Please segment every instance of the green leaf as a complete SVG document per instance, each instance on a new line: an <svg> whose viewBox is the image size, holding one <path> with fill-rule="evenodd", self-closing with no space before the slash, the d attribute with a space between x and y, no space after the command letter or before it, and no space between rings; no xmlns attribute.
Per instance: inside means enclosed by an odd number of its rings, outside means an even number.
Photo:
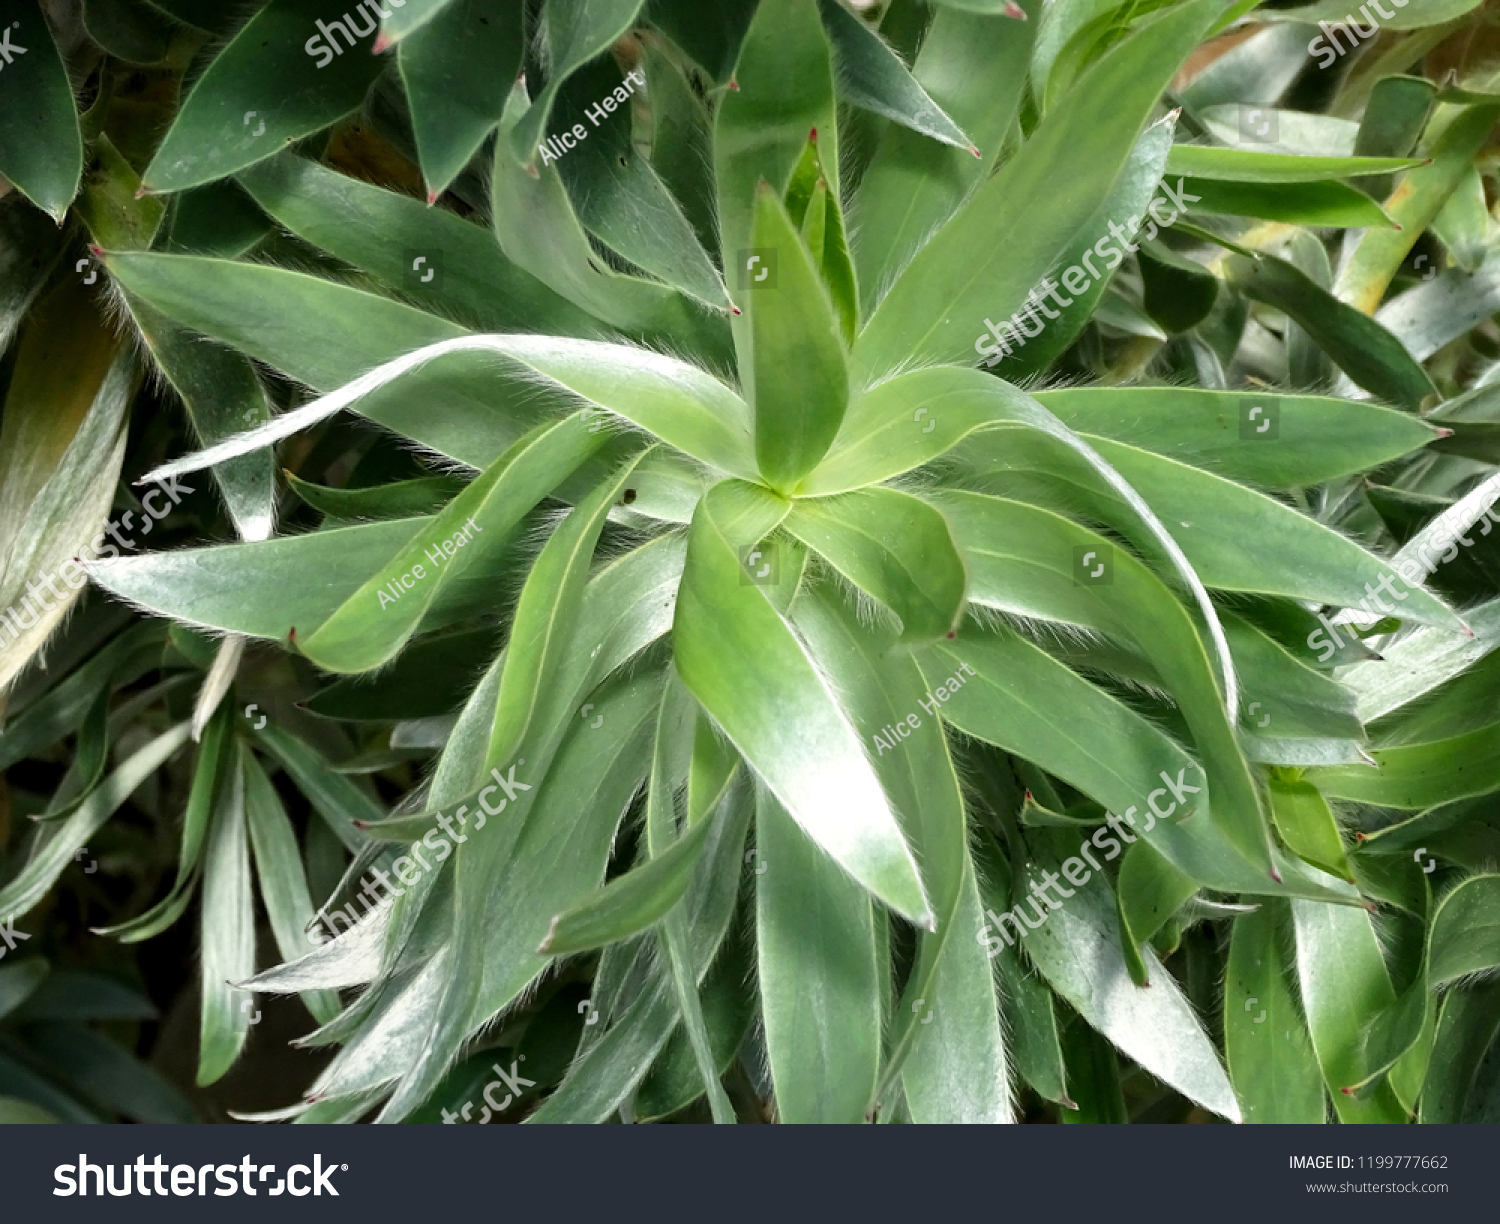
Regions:
<svg viewBox="0 0 1500 1224"><path fill-rule="evenodd" d="M365 488L330 488L305 481L286 471L287 484L303 502L329 519L345 521L392 519L435 516L471 483L459 477L446 475L423 477Z"/></svg>
<svg viewBox="0 0 1500 1224"><path fill-rule="evenodd" d="M1116 909L1107 880L1098 872L1063 903L1043 912L1043 919L1023 938L1028 956L1055 992L1068 1001L1092 1027L1152 1074L1201 1106L1232 1121L1241 1121L1240 1110L1215 1049L1170 973L1161 968L1150 948L1143 949L1151 984L1141 988L1131 981L1120 948ZM1061 854L1038 833L1036 864L1049 872L1060 866Z"/></svg>
<svg viewBox="0 0 1500 1224"><path fill-rule="evenodd" d="M589 433L579 413L549 428L538 427L464 490L387 561L310 634L298 641L303 653L322 668L339 674L369 671L396 656L446 589L466 578L492 577L521 519L602 444L601 435Z"/></svg>
<svg viewBox="0 0 1500 1224"><path fill-rule="evenodd" d="M610 509L614 506L639 461L639 454L623 465L579 504L552 534L528 574L511 625L486 763L487 768L502 765L517 751L541 701L542 690L552 681L559 664L559 653L568 648L578 619L579 606L599 536Z"/></svg>
<svg viewBox="0 0 1500 1224"><path fill-rule="evenodd" d="M375 20L359 7L346 13L341 0L270 0L215 57L188 94L143 176L146 190L158 193L176 192L223 178L282 150L289 143L318 131L358 107L384 63L355 44L354 31L364 24L373 35Z"/></svg>
<svg viewBox="0 0 1500 1224"><path fill-rule="evenodd" d="M266 394L251 363L237 352L196 338L153 309L127 300L133 316L158 367L182 400L199 445L211 445L249 427L264 423L271 416ZM213 476L242 540L266 540L273 531L275 484L272 454L267 453L235 459L214 469Z"/></svg>
<svg viewBox="0 0 1500 1224"><path fill-rule="evenodd" d="M219 1080L239 1056L249 1029L253 997L233 986L254 974L254 916L246 826L246 747L236 744L229 763L229 773L212 815L205 851L201 924L202 992L199 1060L196 1083L202 1088Z"/></svg>
<svg viewBox="0 0 1500 1224"><path fill-rule="evenodd" d="M1271 871L1268 830L1249 772L1226 714L1221 686L1205 646L1185 609L1158 579L1131 557L1117 554L1103 539L1048 511L996 498L953 493L941 502L973 570L972 599L1016 613L1071 620L1079 604L1087 625L1130 638L1153 663L1183 711L1202 759L1213 801L1212 820L1247 859ZM1110 556L1110 583L1098 585L1078 581L1089 551ZM1144 791L1133 798L1133 806L1146 803Z"/></svg>
<svg viewBox="0 0 1500 1224"><path fill-rule="evenodd" d="M556 164L545 162L530 171L509 156L496 156L491 178L494 231L507 258L569 301L607 323L625 330L643 331L672 307L675 295L665 286L617 273L596 255L568 196ZM535 109L527 100L524 84L518 82L510 95L500 127L500 141L508 141Z"/></svg>
<svg viewBox="0 0 1500 1224"><path fill-rule="evenodd" d="M1421 1123L1454 1123L1463 1121L1476 1076L1500 1028L1500 983L1488 982L1465 989L1454 989L1445 996L1441 1006L1429 1069L1422 1093L1419 1117Z"/></svg>
<svg viewBox="0 0 1500 1224"><path fill-rule="evenodd" d="M1290 780L1273 773L1269 783L1272 818L1286 845L1306 861L1353 884L1353 874L1337 822L1319 790L1308 782Z"/></svg>
<svg viewBox="0 0 1500 1224"><path fill-rule="evenodd" d="M556 915L539 951L551 955L566 955L605 946L648 928L666 914L687 892L714 821L707 818L683 833L666 850L608 884L567 911Z"/></svg>
<svg viewBox="0 0 1500 1224"><path fill-rule="evenodd" d="M810 255L774 191L763 182L757 195L751 243L763 265L749 280L752 290L747 299L749 345L740 355L747 396L754 412L756 457L760 473L774 489L789 490L823 458L838 431L848 399L848 373L840 327L830 299ZM770 274L764 283L756 283L763 272Z"/></svg>
<svg viewBox="0 0 1500 1224"><path fill-rule="evenodd" d="M842 97L850 104L880 115L925 136L966 151L972 151L972 142L912 76L900 59L876 32L834 0L820 0L819 10L830 39Z"/></svg>
<svg viewBox="0 0 1500 1224"><path fill-rule="evenodd" d="M398 63L410 110L419 160L431 201L448 188L499 122L510 86L522 62L524 47L524 6L517 0L461 0L446 5L436 17L399 43ZM382 36L389 36L394 15L382 28Z"/></svg>
<svg viewBox="0 0 1500 1224"><path fill-rule="evenodd" d="M1042 122L1018 154L981 188L911 261L874 312L856 344L853 362L856 380L866 386L906 361L966 361L974 350L974 332L987 313L1015 311L1107 196L1163 87L1204 32L1213 6L1206 0L1194 0L1140 27L1090 68L1080 82ZM1056 188L1063 180L1069 185L1065 194Z"/></svg>
<svg viewBox="0 0 1500 1224"><path fill-rule="evenodd" d="M546 83L529 112L508 135L512 156L528 166L533 164L557 95L564 82L585 63L602 54L632 27L643 0L548 0L542 19L545 34L549 69Z"/></svg>
<svg viewBox="0 0 1500 1224"><path fill-rule="evenodd" d="M1379 466L1434 440L1433 427L1411 415L1368 403L1322 396L1212 391L1188 387L1079 387L1035 392L1035 398L1072 429L1141 448L1239 482L1277 489L1305 487ZM1241 437L1250 407L1274 405L1277 422L1275 437Z"/></svg>
<svg viewBox="0 0 1500 1224"><path fill-rule="evenodd" d="M1307 1026L1291 991L1282 962L1283 931L1290 925L1284 902L1267 899L1257 912L1235 917L1231 930L1224 996L1225 1045L1231 1079L1247 1123L1324 1123L1327 1103Z"/></svg>
<svg viewBox="0 0 1500 1224"><path fill-rule="evenodd" d="M79 187L83 164L82 141L69 78L41 5L33 0L0 0L0 29L7 30L7 45L13 53L6 56L6 74L0 81L0 172L38 207L60 224Z"/></svg>
<svg viewBox="0 0 1500 1224"><path fill-rule="evenodd" d="M150 8L133 0L86 0L83 13L84 26L90 36L112 55L131 63L145 65L156 64L166 58L174 31L170 22L162 18Z"/></svg>
<svg viewBox="0 0 1500 1224"><path fill-rule="evenodd" d="M887 124L859 186L855 207L858 223L851 236L862 288L861 305L868 313L894 273L958 208L972 187L984 180L998 162L1027 82L1026 66L1040 21L981 15L943 7L934 12L914 64L913 75L920 87L966 132L981 152L976 158L968 150L940 144L905 127ZM1032 0L1029 15L1039 20L1042 6Z"/></svg>
<svg viewBox="0 0 1500 1224"><path fill-rule="evenodd" d="M632 265L715 311L727 311L730 305L724 283L676 200L649 161L633 144L630 106L623 102L558 161L558 170L580 222L595 238ZM603 61L575 75L560 96L573 110L582 111L602 97L627 98L644 78L634 73L622 84L617 68Z"/></svg>
<svg viewBox="0 0 1500 1224"><path fill-rule="evenodd" d="M1305 183L1391 173L1423 164L1424 159L1403 157L1327 157L1295 156L1257 150L1176 144L1167 159L1166 173L1225 181L1268 184Z"/></svg>
<svg viewBox="0 0 1500 1224"><path fill-rule="evenodd" d="M1372 315L1413 246L1472 168L1473 160L1483 146L1500 110L1500 103L1492 102L1465 108L1447 104L1439 107L1427 127L1430 161L1408 172L1391 198L1390 215L1400 229L1373 229L1366 233L1342 267L1334 288L1335 296L1363 315Z"/></svg>
<svg viewBox="0 0 1500 1224"><path fill-rule="evenodd" d="M83 848L127 799L189 739L190 724L182 723L151 740L120 764L39 847L25 865L0 891L0 911L7 915L23 915L40 904L62 874L75 860L75 853Z"/></svg>
<svg viewBox="0 0 1500 1224"><path fill-rule="evenodd" d="M104 546L104 532L124 454L128 409L139 381L136 359L107 333L75 278L68 278L41 302L18 349L6 393L0 447L0 607L9 610L8 641L0 655L0 691L7 690L63 619L87 580L79 559L97 557ZM146 516L140 535L155 525L156 516Z"/></svg>
<svg viewBox="0 0 1500 1224"><path fill-rule="evenodd" d="M1273 184L1197 179L1194 183L1195 211L1201 214L1252 217L1311 227L1370 228L1389 230L1394 224L1392 218L1373 200L1362 192L1343 183L1327 181L1307 183Z"/></svg>
<svg viewBox="0 0 1500 1224"><path fill-rule="evenodd" d="M1368 914L1360 908L1295 901L1291 902L1296 934L1296 961L1300 995L1314 1049L1340 1119L1345 1122L1395 1122L1407 1120L1389 1085L1383 1082L1361 1097L1345 1091L1363 1075L1361 1028L1367 1020L1391 1007L1397 1000Z"/></svg>
<svg viewBox="0 0 1500 1224"><path fill-rule="evenodd" d="M754 547L786 510L767 501L736 507L734 498L746 499L735 486L721 485L704 498L695 514L674 626L674 655L682 680L803 830L871 893L920 925L931 925L932 917L914 862L858 735L816 665L760 587L753 584L737 553Z"/></svg>
<svg viewBox="0 0 1500 1224"><path fill-rule="evenodd" d="M562 335L594 336L598 330L596 322L497 250L494 234L443 209L424 207L419 201L367 184L286 152L241 173L239 180L271 217L302 239L367 272L383 284L438 315L471 318L488 330L542 330ZM330 381L306 380L325 391L377 363L405 352L409 346L394 339L373 358ZM420 331L409 336L413 341L428 334ZM458 334L452 329L436 339Z"/></svg>
<svg viewBox="0 0 1500 1224"><path fill-rule="evenodd" d="M708 7L693 0L648 0L647 13L652 25L664 32L709 74L715 84L723 84L730 78L743 39L756 10L758 0L725 0Z"/></svg>
<svg viewBox="0 0 1500 1224"><path fill-rule="evenodd" d="M1376 767L1348 766L1312 769L1306 775L1326 796L1407 810L1423 809L1470 796L1486 794L1500 788L1500 723L1492 723L1467 733L1435 741L1373 750Z"/></svg>
<svg viewBox="0 0 1500 1224"><path fill-rule="evenodd" d="M1043 313L1060 315L1033 342L1027 338L1021 310L1001 322L1000 327L1009 327L1007 343L1020 342L1021 348L1004 356L998 331L985 316L986 335L975 341L975 353L988 356L987 369L999 361L998 375L1016 383L1043 370L1067 349L1093 318L1123 257L1113 245L1120 230L1119 218L1147 217L1172 141L1175 125L1171 117L1150 126L1138 141L1108 196L1055 262L1060 279L1086 282L1083 289L1075 293L1069 285L1050 297L1057 309L1046 305ZM1095 268L1096 256L1103 266ZM1034 308L1028 314L1035 321Z"/></svg>
<svg viewBox="0 0 1500 1224"><path fill-rule="evenodd" d="M812 588L794 604L795 623L844 701L857 730L875 750L874 767L913 851L922 861L937 930L918 933L917 959L891 1024L885 1062L873 1106L882 1108L892 1088L903 1086L913 1118L925 1121L998 1121L1011 1116L1004 1047L989 971L974 946L955 948L978 917L972 869L968 860L963 796L939 719L924 717L925 703L936 704L918 661L901 651L892 634L863 624L836 591L827 584ZM903 723L907 737L900 740L893 727Z"/></svg>
<svg viewBox="0 0 1500 1224"><path fill-rule="evenodd" d="M246 818L263 902L280 953L289 962L310 949L306 932L316 913L309 891L295 834L271 782L252 754L244 751L243 758ZM321 1023L328 1023L340 1012L340 1003L335 992L305 992L303 998L312 1016Z"/></svg>
<svg viewBox="0 0 1500 1224"><path fill-rule="evenodd" d="M902 639L908 643L952 634L962 617L967 583L964 563L942 514L921 499L890 489L873 488L829 499L802 499L794 504L785 524L787 530L826 560L839 573L894 612L902 623Z"/></svg>
<svg viewBox="0 0 1500 1224"><path fill-rule="evenodd" d="M757 806L756 846L765 869L756 879L757 950L762 1013L778 1115L783 1122L857 1123L865 1120L880 1067L881 994L888 987L879 974L871 896L821 852L770 794L761 793Z"/></svg>
<svg viewBox="0 0 1500 1224"><path fill-rule="evenodd" d="M114 926L96 929L96 933L117 938L126 943L139 942L154 936L179 919L190 901L200 874L200 861L206 834L233 759L231 751L234 741L229 727L236 714L226 702L211 717L204 732L196 760L183 823L176 876L166 897L139 916Z"/></svg>
<svg viewBox="0 0 1500 1224"><path fill-rule="evenodd" d="M997 964L1010 1038L1009 1057L1013 1058L1019 1074L1040 1096L1076 1110L1077 1106L1067 1095L1065 1070L1052 994L1037 973L1022 961L1013 937L1003 942L981 921L975 937ZM1010 868L992 834L982 828L974 832L974 862L986 920L1002 931L997 914L1011 908Z"/></svg>
<svg viewBox="0 0 1500 1224"><path fill-rule="evenodd" d="M747 270L748 258L755 253L752 238L758 183L767 182L779 198L784 192L812 131L817 133L831 190L838 192L838 147L831 51L815 6L803 0L760 0L742 47L734 76L738 88L724 95L716 114L713 152L718 188L718 213L723 267L736 269L731 289L738 291L752 285L755 272ZM743 319L735 331L744 332Z"/></svg>
<svg viewBox="0 0 1500 1224"><path fill-rule="evenodd" d="M321 624L355 593L394 554L431 524L432 519L402 519L237 545L175 550L100 560L91 567L91 575L105 589L146 609L198 627L284 641L295 628ZM309 572L319 575L316 585L305 581Z"/></svg>

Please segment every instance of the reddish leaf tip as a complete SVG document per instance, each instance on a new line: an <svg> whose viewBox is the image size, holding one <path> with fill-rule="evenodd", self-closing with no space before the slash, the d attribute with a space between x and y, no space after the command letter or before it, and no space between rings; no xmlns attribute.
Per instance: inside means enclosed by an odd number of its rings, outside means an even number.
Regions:
<svg viewBox="0 0 1500 1224"><path fill-rule="evenodd" d="M1024 21L1029 19L1026 13L1014 0L1009 0L1001 15L1008 17Z"/></svg>
<svg viewBox="0 0 1500 1224"><path fill-rule="evenodd" d="M1281 873L1273 867L1270 871L1270 877L1275 883L1279 884L1283 883Z"/></svg>
<svg viewBox="0 0 1500 1224"><path fill-rule="evenodd" d="M1437 435L1439 439L1453 436L1455 431L1451 429L1443 427L1437 427Z"/></svg>
<svg viewBox="0 0 1500 1224"><path fill-rule="evenodd" d="M433 206L437 201L440 198L441 192L437 191L433 191L428 194L427 199L427 203L429 207Z"/></svg>
<svg viewBox="0 0 1500 1224"><path fill-rule="evenodd" d="M372 48L372 53L376 55L381 54L393 45L393 41L387 33L382 32L377 38Z"/></svg>
<svg viewBox="0 0 1500 1224"><path fill-rule="evenodd" d="M816 127L812 127L810 131L809 139L810 143L817 143L818 135Z"/></svg>
<svg viewBox="0 0 1500 1224"><path fill-rule="evenodd" d="M735 76L731 76L727 84L728 89L735 92L740 92L740 87Z"/></svg>
<svg viewBox="0 0 1500 1224"><path fill-rule="evenodd" d="M730 308L731 313L736 316L740 316L743 313L737 306L731 305Z"/></svg>
<svg viewBox="0 0 1500 1224"><path fill-rule="evenodd" d="M369 822L361 819L356 819L352 822L355 828L362 829L362 830L369 827Z"/></svg>
<svg viewBox="0 0 1500 1224"><path fill-rule="evenodd" d="M976 147L971 145L969 150L975 158L982 158L981 151Z"/></svg>
<svg viewBox="0 0 1500 1224"><path fill-rule="evenodd" d="M1345 1087L1340 1090L1342 1094L1353 1096L1353 1089L1350 1087Z"/></svg>

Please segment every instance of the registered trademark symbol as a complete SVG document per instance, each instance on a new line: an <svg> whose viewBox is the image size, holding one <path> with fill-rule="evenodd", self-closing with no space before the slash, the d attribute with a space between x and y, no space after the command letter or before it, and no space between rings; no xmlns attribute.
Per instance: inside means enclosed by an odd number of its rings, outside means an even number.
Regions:
<svg viewBox="0 0 1500 1224"><path fill-rule="evenodd" d="M347 1171L349 1166L345 1163L341 1165L341 1171Z"/></svg>

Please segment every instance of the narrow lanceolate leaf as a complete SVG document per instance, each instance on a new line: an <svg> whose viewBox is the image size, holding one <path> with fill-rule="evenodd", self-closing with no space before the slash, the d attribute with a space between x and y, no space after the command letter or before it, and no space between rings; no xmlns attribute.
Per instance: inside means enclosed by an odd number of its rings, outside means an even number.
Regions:
<svg viewBox="0 0 1500 1224"><path fill-rule="evenodd" d="M200 873L200 859L208 828L226 775L233 763L231 724L236 712L221 705L209 722L200 743L183 820L176 877L166 897L141 915L115 926L95 929L97 934L115 937L127 944L153 937L180 918L191 898Z"/></svg>
<svg viewBox="0 0 1500 1224"><path fill-rule="evenodd" d="M1254 261L1235 256L1228 264L1230 278L1244 293L1287 314L1315 339L1352 380L1374 394L1413 410L1436 391L1426 371L1385 327L1336 299L1291 264L1267 255ZM1369 231L1366 241L1379 231Z"/></svg>
<svg viewBox="0 0 1500 1224"><path fill-rule="evenodd" d="M1500 724L1492 724L1446 739L1374 750L1375 768L1360 765L1309 770L1307 777L1327 796L1413 811L1500 789Z"/></svg>
<svg viewBox="0 0 1500 1224"><path fill-rule="evenodd" d="M1020 309L1027 296L1106 197L1164 86L1216 15L1216 3L1194 0L1140 27L1100 59L1045 119L1018 153L982 188L909 264L874 313L856 345L854 355L855 380L866 385L907 361L968 361L986 318ZM1056 188L1064 180L1070 185L1066 194Z"/></svg>
<svg viewBox="0 0 1500 1224"><path fill-rule="evenodd" d="M745 513L730 502L737 489L723 485L703 499L694 518L674 626L674 655L684 682L802 829L828 854L878 898L923 926L933 919L914 863L860 738L818 668L767 597L740 559L757 545L785 511L774 506Z"/></svg>
<svg viewBox="0 0 1500 1224"><path fill-rule="evenodd" d="M124 455L127 413L139 378L134 354L120 350L75 282L60 284L41 304L20 347L6 394L0 437L0 559L0 692L9 687L63 619L87 580L78 560L96 557ZM139 529L143 535L157 520L149 514Z"/></svg>
<svg viewBox="0 0 1500 1224"><path fill-rule="evenodd" d="M925 136L969 152L973 143L915 80L895 52L874 31L835 0L820 0L819 8L832 45L834 62L843 98L851 104L880 115Z"/></svg>
<svg viewBox="0 0 1500 1224"><path fill-rule="evenodd" d="M529 170L506 151L511 137L534 111L523 82L517 82L508 98L500 126L501 155L495 158L491 181L493 230L507 258L569 301L607 323L627 331L643 331L669 307L674 296L667 287L616 272L594 254L587 235L569 199L556 163L545 159Z"/></svg>
<svg viewBox="0 0 1500 1224"><path fill-rule="evenodd" d="M492 573L518 522L603 443L600 434L590 434L580 413L554 426L538 428L464 490L356 591L336 612L298 644L305 655L326 670L341 673L368 671L391 659L410 638L445 588L472 573Z"/></svg>
<svg viewBox="0 0 1500 1224"><path fill-rule="evenodd" d="M879 973L871 898L811 841L772 796L763 793L757 806L756 847L766 870L756 880L757 939L762 1012L778 1114L783 1123L857 1123L865 1120L880 1065L881 994L888 987Z"/></svg>
<svg viewBox="0 0 1500 1224"><path fill-rule="evenodd" d="M246 818L262 897L280 954L288 962L312 950L305 931L316 913L309 892L296 837L275 790L261 766L249 752L243 753ZM307 992L302 996L310 1012L321 1024L331 1021L341 1010L337 995L331 992Z"/></svg>
<svg viewBox="0 0 1500 1224"><path fill-rule="evenodd" d="M91 577L107 590L142 607L198 627L282 641L300 626L304 632L326 620L396 553L434 520L402 519L270 540L259 543L173 550L103 559L88 567Z"/></svg>
<svg viewBox="0 0 1500 1224"><path fill-rule="evenodd" d="M243 171L237 179L266 213L301 239L364 271L405 298L435 312L470 319L489 331L536 330L558 335L595 336L599 331L598 323L504 255L490 229L410 197L366 183L289 151ZM332 383L307 379L321 391L410 348L409 343L388 346L371 361L364 350L352 354L364 362ZM327 282L314 282L331 290L339 288ZM383 328L369 338L385 339Z"/></svg>
<svg viewBox="0 0 1500 1224"><path fill-rule="evenodd" d="M1035 392L1035 398L1072 429L1145 449L1233 480L1271 488L1305 487L1378 466L1436 439L1435 427L1409 414L1367 403L1322 396L1227 392L1185 387L1080 387ZM1275 436L1241 437L1241 428L1252 432L1260 420L1247 420L1249 409L1259 404L1264 410L1273 404L1277 418Z"/></svg>
<svg viewBox="0 0 1500 1224"><path fill-rule="evenodd" d="M751 291L744 297L749 318L748 351L742 353L741 367L755 422L756 457L760 473L773 488L788 491L823 458L838 431L848 399L848 373L840 327L831 301L811 258L774 190L764 182L757 193L752 239L758 269L748 276Z"/></svg>
<svg viewBox="0 0 1500 1224"><path fill-rule="evenodd" d="M1037 319L1036 308L1029 306L991 326L989 314L985 316L984 331L974 344L975 354L986 357L983 364L1011 382L1021 382L1045 369L1072 344L1093 318L1126 254L1115 245L1117 232L1122 234L1120 218L1147 217L1162 180L1162 170L1173 141L1176 121L1170 116L1150 126L1137 142L1125 166L1105 200L1055 261L1060 276L1073 282L1062 286L1043 310L1059 318L1049 321L1039 336L1028 338L1029 324ZM1150 265L1148 260L1142 260L1143 277Z"/></svg>
<svg viewBox="0 0 1500 1224"><path fill-rule="evenodd" d="M914 1120L921 1121L1005 1122L1011 1115L1006 1056L988 964L968 938L968 930L979 922L967 847L963 799L940 719L930 715L939 702L916 659L900 651L893 634L878 626L864 625L831 583L811 588L794 606L795 623L844 702L856 729L873 749L876 772L923 867L937 930L920 933L916 963L891 1022L884 1065L873 1106L884 1109L893 1090L903 1089ZM901 723L905 740L894 728Z"/></svg>
<svg viewBox="0 0 1500 1224"><path fill-rule="evenodd" d="M611 62L604 60L579 72L564 89L559 102L581 118L602 98L609 97L617 103L615 112L579 128L588 132L586 139L576 140L576 131L568 138L578 147L568 150L556 164L579 219L588 232L630 264L710 308L722 312L730 307L724 283L679 205L644 154L634 146L631 98L646 78L635 70L623 80Z"/></svg>
<svg viewBox="0 0 1500 1224"><path fill-rule="evenodd" d="M1265 900L1257 912L1239 916L1233 920L1224 997L1224 1026L1229 1072L1247 1123L1323 1123L1326 1115L1326 1099L1306 1023L1292 993L1283 967L1282 932L1290 923L1285 901Z"/></svg>
<svg viewBox="0 0 1500 1224"><path fill-rule="evenodd" d="M762 266L746 268L755 249L751 237L757 185L764 180L780 195L784 192L812 131L823 145L823 160L832 190L837 191L838 153L831 51L814 4L801 0L761 0L743 43L734 78L738 88L722 97L715 122L714 147L722 260L733 292L750 287Z"/></svg>
<svg viewBox="0 0 1500 1224"><path fill-rule="evenodd" d="M931 640L953 632L962 616L967 583L964 564L942 513L915 496L888 489L873 488L836 498L799 500L786 520L786 529L824 558L839 573L894 612L901 621L904 641Z"/></svg>
<svg viewBox="0 0 1500 1224"><path fill-rule="evenodd" d="M143 177L147 191L174 192L222 178L282 150L288 143L314 133L356 108L383 67L363 38L374 34L376 21L362 6L346 10L340 0L272 0L219 52L187 96Z"/></svg>
<svg viewBox="0 0 1500 1224"><path fill-rule="evenodd" d="M555 917L539 952L560 956L606 946L649 927L667 913L686 892L713 824L712 820L703 820L674 840L666 850L622 876L610 881L602 890Z"/></svg>
<svg viewBox="0 0 1500 1224"><path fill-rule="evenodd" d="M243 982L254 973L254 916L246 819L246 784L243 754L249 750L238 744L231 758L230 772L213 814L205 854L201 924L202 990L198 1084L203 1087L218 1081L238 1057L250 1028L254 997L230 984Z"/></svg>
<svg viewBox="0 0 1500 1224"><path fill-rule="evenodd" d="M980 154L938 143L905 127L887 125L860 185L855 205L856 224L852 237L861 288L861 305L868 314L900 268L959 206L974 185L983 181L996 165L1027 82L1027 62L1039 22L941 9L933 15L912 69L915 80L969 136ZM1042 9L1037 0L1028 0L1033 17L1040 17Z"/></svg>
<svg viewBox="0 0 1500 1224"><path fill-rule="evenodd" d="M1097 873L1076 889L1077 895L1044 912L1044 919L1024 936L1028 956L1055 991L1068 1001L1088 1023L1144 1068L1202 1106L1236 1123L1242 1119L1240 1109L1213 1045L1170 973L1162 968L1150 948L1143 949L1151 985L1139 988L1130 978L1120 947L1116 909L1107 880ZM1038 866L1055 873L1062 856L1049 845L1038 849Z"/></svg>
<svg viewBox="0 0 1500 1224"><path fill-rule="evenodd" d="M1318 789L1308 782L1277 777L1273 774L1269 786L1273 821L1285 844L1306 861L1353 884L1354 877L1337 823L1325 799Z"/></svg>
<svg viewBox="0 0 1500 1224"><path fill-rule="evenodd" d="M190 725L184 722L152 740L119 765L78 807L0 892L0 909L7 915L23 915L40 903L66 869L75 862L75 856L140 785L189 739Z"/></svg>
<svg viewBox="0 0 1500 1224"><path fill-rule="evenodd" d="M131 310L153 358L184 404L199 445L210 445L270 419L270 409L266 395L250 361L238 353L195 337L143 303L134 303ZM267 452L234 460L215 468L213 476L242 540L253 541L268 539L273 529L275 485L273 456Z"/></svg>
<svg viewBox="0 0 1500 1224"><path fill-rule="evenodd" d="M513 618L486 763L489 768L504 765L517 750L542 699L542 690L552 679L561 654L570 643L594 551L608 513L618 500L641 456L637 455L623 465L574 509L550 537L529 573Z"/></svg>
<svg viewBox="0 0 1500 1224"><path fill-rule="evenodd" d="M399 45L398 62L410 110L419 160L431 199L441 194L463 169L499 122L510 85L521 63L524 49L524 5L518 0L458 0L447 5L437 17Z"/></svg>
<svg viewBox="0 0 1500 1224"><path fill-rule="evenodd" d="M1428 127L1429 140L1434 137L1430 162L1408 172L1388 203L1390 216L1402 229L1368 231L1341 270L1333 290L1338 299L1364 315L1373 315L1415 242L1441 211L1470 170L1500 112L1500 104L1492 101L1466 108L1450 104L1439 107Z"/></svg>
<svg viewBox="0 0 1500 1224"><path fill-rule="evenodd" d="M82 141L69 78L38 0L0 0L0 29L6 32L5 72L0 78L0 173L59 224L77 192L83 165Z"/></svg>
<svg viewBox="0 0 1500 1224"><path fill-rule="evenodd" d="M510 358L549 381L556 388L640 427L711 467L734 474L754 474L749 419L744 402L721 382L696 367L644 349L542 336L483 335L464 337L417 349L369 372L335 392L276 418L268 425L154 470L146 479L160 479L205 467L270 445L404 381L421 386L425 366L442 358L466 372L462 358L476 353ZM602 430L599 413L587 428Z"/></svg>
<svg viewBox="0 0 1500 1224"><path fill-rule="evenodd" d="M1228 181L1265 183L1297 183L1392 173L1422 164L1422 159L1395 157L1325 157L1297 156L1253 150L1177 144L1168 157L1166 173Z"/></svg>
<svg viewBox="0 0 1500 1224"><path fill-rule="evenodd" d="M548 52L549 68L547 83L537 97L531 110L510 134L511 155L527 166L532 165L538 158L537 146L544 137L558 91L571 74L606 50L629 30L644 0L548 0L542 18ZM606 112L613 109L613 104L602 107Z"/></svg>
<svg viewBox="0 0 1500 1224"><path fill-rule="evenodd" d="M1362 1029L1368 1019L1388 1009L1397 1001L1368 912L1359 908L1292 901L1296 935L1296 962L1301 998L1313 1047L1339 1117L1344 1122L1397 1122L1407 1120L1389 1085L1383 1082L1359 1097L1346 1090L1359 1081L1364 1073Z"/></svg>

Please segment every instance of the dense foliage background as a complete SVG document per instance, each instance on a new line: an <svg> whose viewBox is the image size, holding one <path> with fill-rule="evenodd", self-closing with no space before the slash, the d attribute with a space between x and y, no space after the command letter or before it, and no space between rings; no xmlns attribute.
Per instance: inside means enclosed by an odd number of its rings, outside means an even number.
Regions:
<svg viewBox="0 0 1500 1224"><path fill-rule="evenodd" d="M1499 535L1500 284L1494 204L1500 61L1494 5L1465 0L1276 8L1215 0L897 0L867 8L826 0L303 0L0 0L0 1120L1439 1121L1500 1121Z"/></svg>

